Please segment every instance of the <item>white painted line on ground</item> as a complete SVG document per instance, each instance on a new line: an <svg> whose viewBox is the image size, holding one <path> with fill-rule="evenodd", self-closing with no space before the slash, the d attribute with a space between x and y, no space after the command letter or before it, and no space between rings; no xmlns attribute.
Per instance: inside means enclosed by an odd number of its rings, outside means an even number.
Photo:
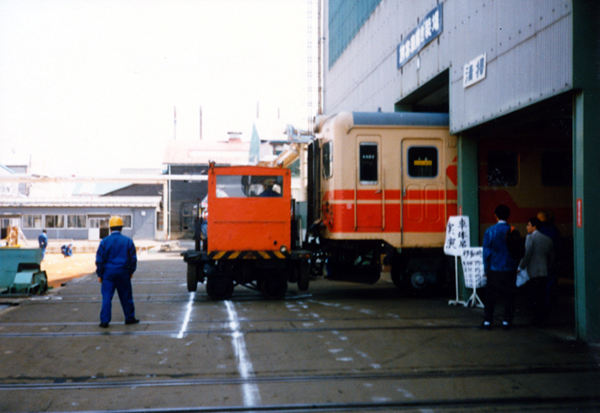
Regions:
<svg viewBox="0 0 600 413"><path fill-rule="evenodd" d="M225 301L230 322L229 325L232 332L232 343L238 362L238 370L242 379L246 380L255 374L247 351L244 336L241 332L237 313L233 304L231 301ZM245 383L242 386L244 402L245 406L254 406L261 403L260 393L257 384Z"/></svg>
<svg viewBox="0 0 600 413"><path fill-rule="evenodd" d="M188 302L185 316L183 321L182 326L177 336L175 337L178 339L182 339L186 333L187 329L190 319L192 308L195 296L195 292L191 292L190 294L190 298Z"/></svg>

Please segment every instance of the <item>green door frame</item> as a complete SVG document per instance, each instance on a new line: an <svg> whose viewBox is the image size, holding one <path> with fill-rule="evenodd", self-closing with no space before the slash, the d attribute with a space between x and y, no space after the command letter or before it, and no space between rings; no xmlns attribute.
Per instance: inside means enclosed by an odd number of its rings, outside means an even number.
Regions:
<svg viewBox="0 0 600 413"><path fill-rule="evenodd" d="M598 181L600 170L600 85L597 68L600 64L600 54L598 50L600 35L597 25L600 20L600 2L585 0L573 0L573 85L574 89L573 120L573 158L574 162L573 185L575 276L575 303L576 335L578 339L588 342L600 342L600 253L600 238L597 233L600 226L600 188Z"/></svg>

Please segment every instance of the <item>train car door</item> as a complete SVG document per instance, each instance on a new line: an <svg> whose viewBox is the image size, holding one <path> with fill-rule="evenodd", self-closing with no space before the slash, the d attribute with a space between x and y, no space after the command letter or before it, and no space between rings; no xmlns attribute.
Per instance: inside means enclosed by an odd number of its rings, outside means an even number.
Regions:
<svg viewBox="0 0 600 413"><path fill-rule="evenodd" d="M427 246L435 241L426 234L445 232L446 212L446 181L443 172L444 147L442 139L430 139L407 138L402 140L401 170L401 224L402 244L408 246Z"/></svg>
<svg viewBox="0 0 600 413"><path fill-rule="evenodd" d="M383 215L382 211L383 205L383 181L382 170L380 166L381 152L381 136L362 136L358 135L356 139L357 167L354 193L356 230L364 232L383 231Z"/></svg>

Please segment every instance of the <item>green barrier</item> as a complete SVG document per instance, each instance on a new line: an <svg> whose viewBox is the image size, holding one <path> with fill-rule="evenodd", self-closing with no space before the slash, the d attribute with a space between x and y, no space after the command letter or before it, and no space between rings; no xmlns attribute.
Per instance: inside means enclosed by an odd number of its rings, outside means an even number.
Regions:
<svg viewBox="0 0 600 413"><path fill-rule="evenodd" d="M41 271L42 249L20 248L0 248L0 293L44 293L48 288L47 276L45 271Z"/></svg>

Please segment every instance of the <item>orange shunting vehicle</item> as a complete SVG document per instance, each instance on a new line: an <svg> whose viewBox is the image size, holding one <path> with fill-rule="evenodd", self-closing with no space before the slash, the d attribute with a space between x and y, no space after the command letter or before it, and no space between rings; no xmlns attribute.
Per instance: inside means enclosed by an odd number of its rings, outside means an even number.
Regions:
<svg viewBox="0 0 600 413"><path fill-rule="evenodd" d="M225 300L231 296L236 284L261 291L266 298L278 299L285 295L289 282L297 282L300 290L307 290L310 276L308 261L311 253L300 249L299 233L291 191L291 174L290 169L249 166L217 167L211 164L208 173L208 193L201 216L204 239L201 250L190 250L182 254L188 266L187 277L188 292L196 291L198 283L206 283L206 290L212 300Z"/></svg>

